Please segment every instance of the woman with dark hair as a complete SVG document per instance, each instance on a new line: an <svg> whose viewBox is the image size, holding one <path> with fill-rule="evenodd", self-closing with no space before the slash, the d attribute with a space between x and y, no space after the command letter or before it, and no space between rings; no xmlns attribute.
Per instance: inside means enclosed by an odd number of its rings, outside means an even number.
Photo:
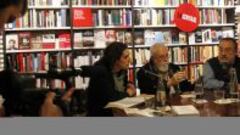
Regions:
<svg viewBox="0 0 240 135"><path fill-rule="evenodd" d="M17 18L21 16L23 16L27 9L27 0L1 0L0 5L0 32L3 28L5 23L9 23L14 21Z"/></svg>
<svg viewBox="0 0 240 135"><path fill-rule="evenodd" d="M135 96L136 92L135 88L132 83L128 82L127 69L128 71L130 60L130 53L128 49L127 45L117 42L113 42L106 48L104 52L104 56L97 62L92 66L85 66L81 67L82 71L81 76L86 77L90 77L90 81L89 86L87 90L88 96L87 108L88 112L87 116L112 116L112 114L111 110L105 109L104 108L107 104L108 102L113 101L119 100L125 97L131 96Z"/></svg>

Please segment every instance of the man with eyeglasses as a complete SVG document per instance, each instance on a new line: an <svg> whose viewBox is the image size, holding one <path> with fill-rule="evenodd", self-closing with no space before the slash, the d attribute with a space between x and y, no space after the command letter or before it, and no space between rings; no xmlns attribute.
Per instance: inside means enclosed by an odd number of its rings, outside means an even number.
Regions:
<svg viewBox="0 0 240 135"><path fill-rule="evenodd" d="M210 59L204 64L203 69L203 73L204 87L208 89L220 89L227 90L229 89L230 75L230 69L235 69L236 71L237 76L238 80L238 85L240 81L239 79L240 77L240 59L237 55L237 51L238 49L236 40L232 38L224 38L220 40L218 56Z"/></svg>
<svg viewBox="0 0 240 135"><path fill-rule="evenodd" d="M189 91L193 89L193 85L187 80L187 76L185 72L184 71L180 71L180 68L176 65L169 63L168 49L165 45L160 43L155 43L151 48L151 57L148 63L143 66L137 73L138 85L141 91L141 93L148 94L156 94L157 91L159 87L158 88L159 82L161 82L162 81L165 87L166 93L168 96L170 93L178 92Z"/></svg>

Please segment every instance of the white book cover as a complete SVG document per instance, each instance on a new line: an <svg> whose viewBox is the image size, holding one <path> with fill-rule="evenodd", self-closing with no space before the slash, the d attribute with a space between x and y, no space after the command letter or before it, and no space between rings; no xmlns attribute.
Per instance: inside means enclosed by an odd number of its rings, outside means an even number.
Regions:
<svg viewBox="0 0 240 135"><path fill-rule="evenodd" d="M95 30L94 33L94 43L95 47L100 48L105 48L106 46L106 45L105 30Z"/></svg>
<svg viewBox="0 0 240 135"><path fill-rule="evenodd" d="M227 27L222 29L223 33L222 32L223 36L222 34L223 38L227 37L231 37L234 38L234 30L233 29L229 27L230 28Z"/></svg>
<svg viewBox="0 0 240 135"><path fill-rule="evenodd" d="M74 33L74 47L83 47L83 36L82 32L78 32Z"/></svg>
<svg viewBox="0 0 240 135"><path fill-rule="evenodd" d="M179 32L179 43L182 44L186 44L187 42L187 37L185 33L183 32Z"/></svg>
<svg viewBox="0 0 240 135"><path fill-rule="evenodd" d="M152 15L151 22L152 20L151 24L153 25L157 25L158 24L157 11L156 9L151 9L151 14L152 12L151 17Z"/></svg>
<svg viewBox="0 0 240 135"><path fill-rule="evenodd" d="M17 34L8 34L10 35L6 35L6 50L18 50L19 46L17 45L19 45L18 36Z"/></svg>

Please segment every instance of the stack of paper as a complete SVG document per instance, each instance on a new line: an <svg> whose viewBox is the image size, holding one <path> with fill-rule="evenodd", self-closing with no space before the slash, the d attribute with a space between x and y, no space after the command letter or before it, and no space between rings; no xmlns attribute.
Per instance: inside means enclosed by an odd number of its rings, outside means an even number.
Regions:
<svg viewBox="0 0 240 135"><path fill-rule="evenodd" d="M186 105L184 106L172 106L172 110L176 115L183 116L199 116L200 114L198 110L192 105Z"/></svg>

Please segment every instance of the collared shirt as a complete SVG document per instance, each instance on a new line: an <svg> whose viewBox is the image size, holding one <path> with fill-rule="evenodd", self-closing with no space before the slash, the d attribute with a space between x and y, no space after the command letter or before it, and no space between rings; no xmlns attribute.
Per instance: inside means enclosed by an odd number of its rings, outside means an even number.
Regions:
<svg viewBox="0 0 240 135"><path fill-rule="evenodd" d="M223 87L224 85L224 81L221 81L216 79L213 71L209 63L208 62L204 64L203 67L203 77L204 87L208 89L218 89Z"/></svg>

